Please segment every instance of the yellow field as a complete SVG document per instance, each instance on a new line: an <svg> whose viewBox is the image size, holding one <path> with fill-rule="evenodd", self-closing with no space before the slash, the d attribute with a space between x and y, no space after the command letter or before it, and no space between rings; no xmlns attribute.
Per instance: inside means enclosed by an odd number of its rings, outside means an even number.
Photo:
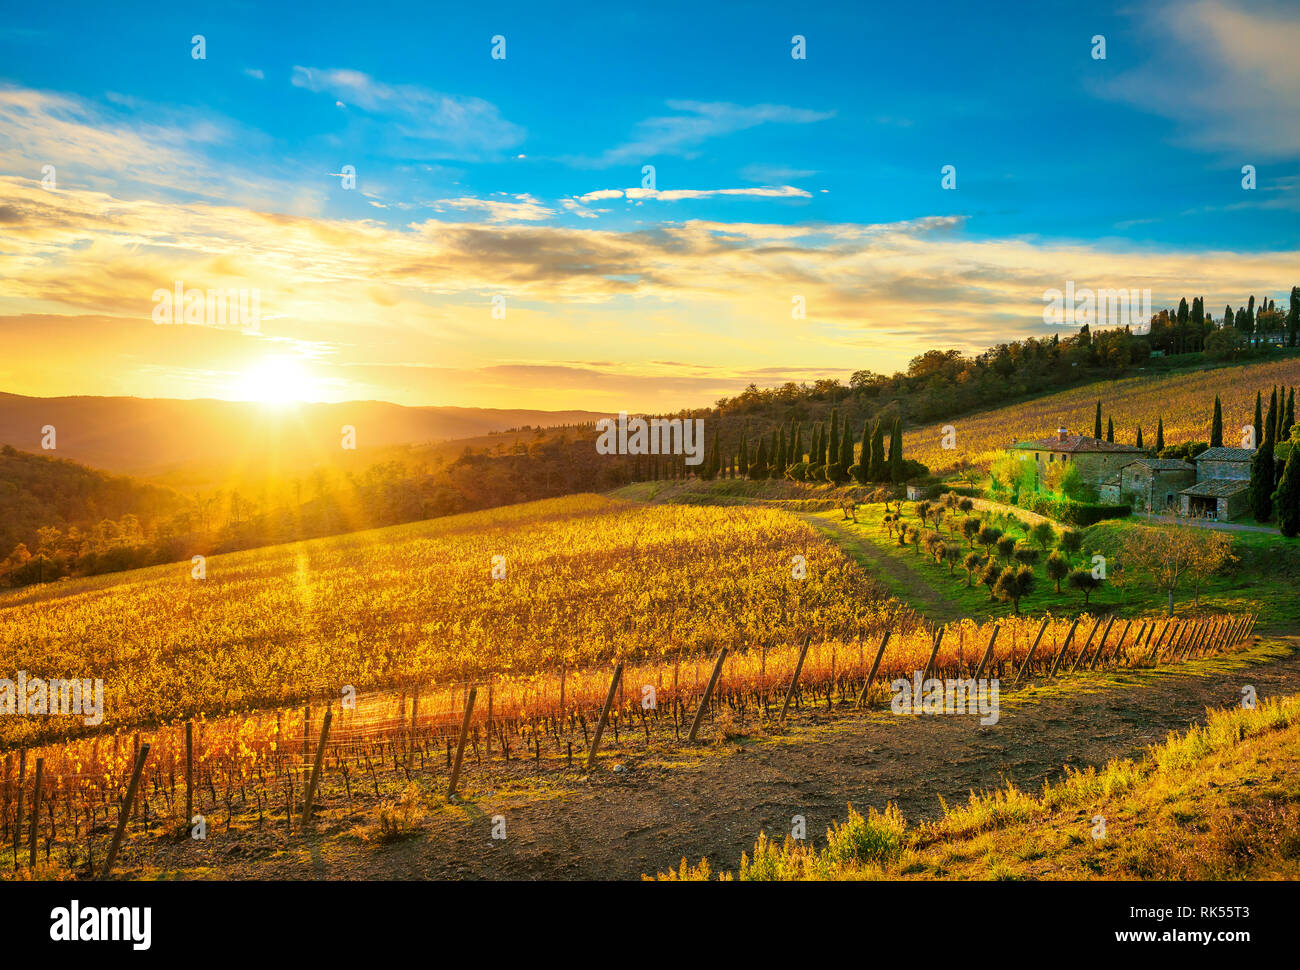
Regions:
<svg viewBox="0 0 1300 970"><path fill-rule="evenodd" d="M851 639L899 607L839 550L807 525L780 511L758 508L641 506L588 494L360 533L213 557L206 564L207 579L193 580L189 563L28 589L0 599L0 676L103 678L108 729L240 708L281 704L303 696L419 681L428 684L568 667L591 667L614 658L637 662L712 653L719 645L789 644L814 631L817 639ZM27 716L0 719L0 747L76 728L80 719ZM807 559L807 578L792 579L792 557ZM493 580L495 557L506 573Z"/></svg>
<svg viewBox="0 0 1300 970"><path fill-rule="evenodd" d="M1188 441L1209 441L1215 394L1219 395L1223 405L1224 445L1240 445L1240 427L1253 421L1255 392L1263 390L1265 409L1272 385L1300 386L1300 358L1283 361L1249 364L1169 376L1140 375L1077 388L1027 402L940 422L904 434L905 453L940 473L952 469L959 459L984 467L1013 440L1051 436L1059 426L1075 434L1092 435L1096 402L1102 400L1103 428L1108 417L1114 420L1116 441L1133 445L1138 424L1142 427L1145 447L1154 446L1158 418L1163 418L1165 442L1170 445ZM942 449L942 427L948 423L957 430L955 450Z"/></svg>

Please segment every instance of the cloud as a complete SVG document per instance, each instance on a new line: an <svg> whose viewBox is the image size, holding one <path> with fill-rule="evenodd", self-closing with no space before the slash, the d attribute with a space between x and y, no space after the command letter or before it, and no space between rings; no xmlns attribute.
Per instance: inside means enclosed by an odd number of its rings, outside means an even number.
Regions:
<svg viewBox="0 0 1300 970"><path fill-rule="evenodd" d="M475 160L493 157L522 143L526 134L525 129L504 119L496 106L481 98L442 93L415 85L389 85L359 71L344 69L322 69L294 66L291 82L294 86L336 98L338 105L362 109L373 123L366 130L383 136L389 151L398 152L409 158Z"/></svg>
<svg viewBox="0 0 1300 970"><path fill-rule="evenodd" d="M583 203L623 197L633 201L646 200L674 201L706 199L724 196L763 198L811 198L811 193L789 185L717 189L690 189L662 190L638 188L596 190L577 197L576 202Z"/></svg>
<svg viewBox="0 0 1300 970"><path fill-rule="evenodd" d="M778 224L687 221L629 230L551 225L527 218L484 223L428 219L397 227L366 219L326 219L229 206L122 199L91 190L46 191L34 179L0 178L5 245L0 252L0 316L110 318L116 323L80 340L49 340L47 325L27 342L6 341L0 379L41 394L48 355L77 354L78 365L59 363L59 374L79 373L85 385L59 384L62 392L92 393L103 385L104 360L114 361L116 387L134 377L141 394L178 394L172 372L185 344L197 363L205 352L187 327L155 327L150 321L153 290L173 286L260 289L261 335L241 347L285 339L324 349L314 370L344 397L489 405L506 393L518 406L669 408L706 403L761 375L815 375L832 359L849 369L891 370L935 345L978 352L990 345L1053 332L1042 323L1043 292L1069 281L1096 289L1151 288L1155 307L1175 305L1192 280L1214 310L1256 294L1284 298L1298 257L1296 252L1163 251L1023 239L975 240L963 233L961 217L941 216L883 224ZM540 203L530 195L461 200L464 211L532 212ZM610 363L584 385L582 376L545 370L597 359ZM506 297L506 318L491 317L493 295ZM806 303L806 320L790 316L795 295Z"/></svg>
<svg viewBox="0 0 1300 970"><path fill-rule="evenodd" d="M730 103L670 100L666 106L677 114L654 117L638 122L632 140L607 151L595 160L572 160L576 164L602 167L631 162L643 162L662 155L692 157L704 143L710 139L768 124L808 124L832 118L835 112L822 112L772 104L745 106Z"/></svg>
<svg viewBox="0 0 1300 970"><path fill-rule="evenodd" d="M463 211L483 211L489 223L498 223L520 221L542 221L556 214L555 210L545 206L530 196L516 196L517 201L471 198L441 199L432 204L439 209L446 207Z"/></svg>
<svg viewBox="0 0 1300 970"><path fill-rule="evenodd" d="M246 76L259 80L264 80L264 73L261 69L249 68L245 68L243 72Z"/></svg>
<svg viewBox="0 0 1300 970"><path fill-rule="evenodd" d="M1141 66L1123 72L1112 80L1093 83L1098 94L1171 119L1177 124L1179 141L1194 147L1234 153L1245 163L1260 158L1292 157L1300 154L1300 61L1294 53L1300 48L1300 15L1295 7L1216 0L1196 0L1190 3L1165 3L1152 10L1142 22L1150 55Z"/></svg>

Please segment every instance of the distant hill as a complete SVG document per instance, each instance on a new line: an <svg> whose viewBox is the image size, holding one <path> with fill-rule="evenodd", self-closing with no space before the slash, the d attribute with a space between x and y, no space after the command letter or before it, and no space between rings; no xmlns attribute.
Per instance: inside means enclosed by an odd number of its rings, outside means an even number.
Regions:
<svg viewBox="0 0 1300 970"><path fill-rule="evenodd" d="M148 399L125 397L84 397L34 398L0 392L0 445L9 444L23 451L41 453L42 427L55 426L57 449L50 454L116 472L140 475L158 473L187 464L222 465L251 464L264 471L287 471L330 461L341 454L342 426L355 427L358 450L483 436L511 428L587 424L606 415L597 412L445 407L408 407L376 401L305 405L281 411L254 403L201 400Z"/></svg>
<svg viewBox="0 0 1300 970"><path fill-rule="evenodd" d="M170 489L148 484L85 467L70 460L21 452L10 446L0 446L0 560L8 555L18 542L26 544L33 553L37 547L37 528L54 527L65 531L71 526L88 528L105 519L116 520L132 514L143 523L175 514L186 506L186 500Z"/></svg>

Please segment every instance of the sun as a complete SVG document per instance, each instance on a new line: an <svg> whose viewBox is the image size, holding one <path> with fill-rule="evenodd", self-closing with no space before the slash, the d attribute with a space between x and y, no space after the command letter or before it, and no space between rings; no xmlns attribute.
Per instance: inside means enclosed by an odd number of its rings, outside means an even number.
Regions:
<svg viewBox="0 0 1300 970"><path fill-rule="evenodd" d="M310 400L314 397L315 384L311 375L298 358L287 356L270 356L257 361L238 379L234 394L238 399L258 402L278 407L286 407Z"/></svg>

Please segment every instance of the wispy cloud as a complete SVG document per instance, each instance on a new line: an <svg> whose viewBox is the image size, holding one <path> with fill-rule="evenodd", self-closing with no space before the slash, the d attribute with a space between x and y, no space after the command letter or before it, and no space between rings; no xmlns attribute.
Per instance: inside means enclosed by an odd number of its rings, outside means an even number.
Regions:
<svg viewBox="0 0 1300 970"><path fill-rule="evenodd" d="M294 66L292 78L293 86L334 97L341 106L358 108L384 124L372 130L382 135L392 150L410 158L475 160L497 155L522 143L526 133L522 127L505 119L495 105L481 98L443 93L416 85L394 85L381 82L362 72L345 69L322 69Z"/></svg>
<svg viewBox="0 0 1300 970"><path fill-rule="evenodd" d="M1196 147L1235 153L1245 163L1256 159L1300 155L1300 27L1300 17L1294 5L1218 0L1198 0L1188 3L1162 3L1145 16L1144 63L1109 80L1094 83L1097 93L1166 117L1177 123L1181 142Z"/></svg>
<svg viewBox="0 0 1300 970"><path fill-rule="evenodd" d="M664 155L694 157L703 144L710 139L769 124L808 124L832 118L836 113L810 110L772 104L745 106L731 103L670 100L666 106L676 114L653 117L639 122L630 141L608 150L596 159L573 159L574 163L602 167L631 162L645 162Z"/></svg>

